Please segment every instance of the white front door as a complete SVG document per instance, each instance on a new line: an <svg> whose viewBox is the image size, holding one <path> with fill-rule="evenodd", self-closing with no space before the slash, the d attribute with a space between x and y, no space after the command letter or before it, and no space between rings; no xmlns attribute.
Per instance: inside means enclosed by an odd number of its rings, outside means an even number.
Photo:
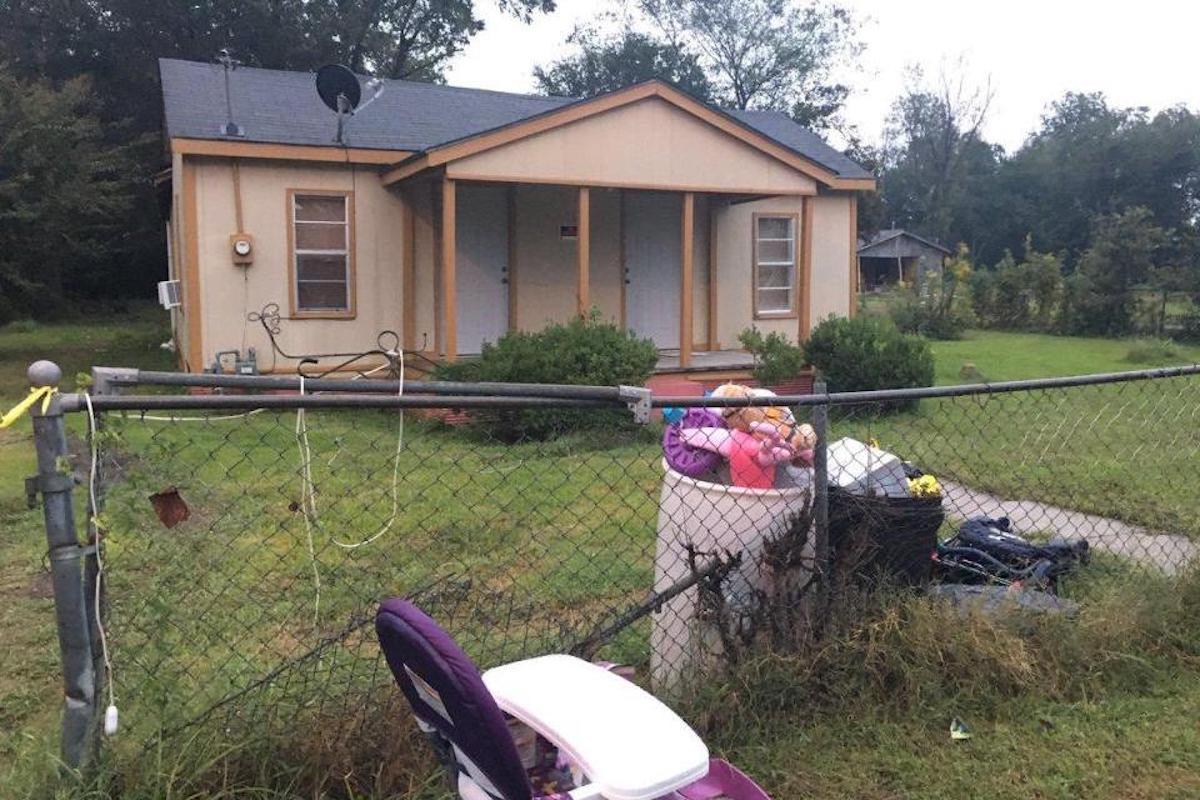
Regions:
<svg viewBox="0 0 1200 800"><path fill-rule="evenodd" d="M507 191L504 187L473 186L460 183L457 191L456 245L457 347L460 354L479 354L485 341L494 342L508 330L508 236Z"/></svg>
<svg viewBox="0 0 1200 800"><path fill-rule="evenodd" d="M626 325L640 336L651 338L659 349L674 349L679 348L681 276L681 197L675 194L630 191L625 194L624 215L626 282Z"/></svg>

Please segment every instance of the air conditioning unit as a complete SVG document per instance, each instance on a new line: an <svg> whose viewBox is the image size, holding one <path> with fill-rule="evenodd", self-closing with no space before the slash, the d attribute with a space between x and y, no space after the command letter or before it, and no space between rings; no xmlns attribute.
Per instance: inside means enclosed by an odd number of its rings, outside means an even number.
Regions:
<svg viewBox="0 0 1200 800"><path fill-rule="evenodd" d="M176 280L159 281L157 285L158 291L158 299L163 309L170 310L181 306L180 293L180 281Z"/></svg>

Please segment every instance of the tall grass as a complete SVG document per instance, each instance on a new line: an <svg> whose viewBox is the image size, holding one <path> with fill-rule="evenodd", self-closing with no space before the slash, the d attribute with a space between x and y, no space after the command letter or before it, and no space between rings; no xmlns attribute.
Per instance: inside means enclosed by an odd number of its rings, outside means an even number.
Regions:
<svg viewBox="0 0 1200 800"><path fill-rule="evenodd" d="M1117 694L1149 692L1185 671L1200 668L1200 570L1193 569L1178 579L1141 572L1123 572L1075 586L1072 594L1081 601L1078 616L1013 612L999 615L959 608L928 596L888 591L859 595L837 605L837 617L823 640L792 653L760 653L704 688L688 706L688 715L718 743L731 744L751 734L749 730L816 722L827 716L900 720L919 712L923 717L948 718L965 710L984 715L1002 714L1010 700L1036 698L1064 702L1093 700Z"/></svg>

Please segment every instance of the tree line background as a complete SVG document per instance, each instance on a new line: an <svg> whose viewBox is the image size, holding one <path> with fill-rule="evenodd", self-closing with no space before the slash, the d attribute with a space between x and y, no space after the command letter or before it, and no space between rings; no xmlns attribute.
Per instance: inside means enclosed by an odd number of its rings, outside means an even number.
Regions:
<svg viewBox="0 0 1200 800"><path fill-rule="evenodd" d="M947 64L937 76L911 72L906 90L895 100L877 144L846 125L842 115L861 45L859 20L834 2L794 0L615 0L609 11L573 32L567 57L540 65L532 76L538 91L582 98L657 76L722 107L779 110L812 129L848 142L848 152L880 177L880 192L859 202L861 234L899 226L966 250L959 255L972 277L950 293L978 324L1118 334L1134 328L1139 292L1167 297L1193 301L1200 290L1200 116L1182 105L1152 114L1146 109L1114 107L1102 94L1070 93L1053 102L1025 142L1012 153L983 137L992 92L986 83L973 83L964 64ZM449 63L483 27L479 11L488 2L525 21L555 11L555 0L210 0L0 0L0 320L68 313L92 302L146 296L165 271L165 244L153 178L165 165L156 61L160 56L210 61L225 47L248 65L307 71L330 61L383 77L440 82Z"/></svg>

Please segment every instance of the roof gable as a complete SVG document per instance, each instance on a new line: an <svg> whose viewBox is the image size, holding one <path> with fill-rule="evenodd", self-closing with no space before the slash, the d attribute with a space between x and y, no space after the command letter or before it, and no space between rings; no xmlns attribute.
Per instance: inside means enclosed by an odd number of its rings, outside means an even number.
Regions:
<svg viewBox="0 0 1200 800"><path fill-rule="evenodd" d="M426 169L436 167L568 124L653 97L667 102L735 138L830 187L848 189L874 189L874 177L843 177L814 158L797 152L766 135L731 114L708 105L661 81L652 80L543 112L539 115L431 148L422 154L414 155L385 175L385 183L403 180Z"/></svg>
<svg viewBox="0 0 1200 800"><path fill-rule="evenodd" d="M479 181L504 181L749 194L816 194L818 185L811 176L752 145L731 136L653 93L638 100L555 124L528 135L518 135L498 144L451 157L444 165L446 177ZM410 170L428 169L431 165L428 159L414 159Z"/></svg>
<svg viewBox="0 0 1200 800"><path fill-rule="evenodd" d="M859 255L870 257L880 251L888 250L888 253L879 253L885 257L894 257L898 248L909 250L934 250L946 255L952 255L952 250L936 242L903 229L885 229L876 233L870 241L860 244L857 251Z"/></svg>

